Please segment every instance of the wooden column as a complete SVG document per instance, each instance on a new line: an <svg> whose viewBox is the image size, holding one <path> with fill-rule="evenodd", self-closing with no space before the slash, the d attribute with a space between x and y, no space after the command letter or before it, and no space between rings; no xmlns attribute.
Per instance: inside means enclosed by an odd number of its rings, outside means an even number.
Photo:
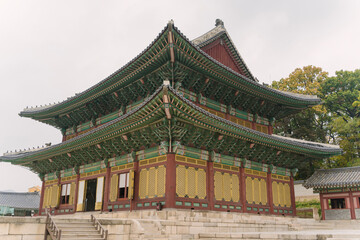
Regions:
<svg viewBox="0 0 360 240"><path fill-rule="evenodd" d="M215 199L214 192L214 174L213 163L210 158L210 160L207 164L207 194L208 202L210 209L210 210L214 210L214 197ZM209 157L211 158L210 155Z"/></svg>
<svg viewBox="0 0 360 240"><path fill-rule="evenodd" d="M175 154L173 153L167 153L166 173L166 187L165 185L166 192L165 196L166 198L165 203L165 207L168 208L174 208L175 206L176 185L176 171Z"/></svg>
<svg viewBox="0 0 360 240"><path fill-rule="evenodd" d="M230 120L230 116L231 116L229 113L225 113L225 119Z"/></svg>
<svg viewBox="0 0 360 240"><path fill-rule="evenodd" d="M256 130L256 122L255 121L251 122L252 126L250 127L254 130Z"/></svg>
<svg viewBox="0 0 360 240"><path fill-rule="evenodd" d="M356 219L355 211L355 207L354 204L352 191L351 190L349 191L350 209L351 219Z"/></svg>
<svg viewBox="0 0 360 240"><path fill-rule="evenodd" d="M294 183L293 173L291 173L290 180L290 189L291 199L291 203L293 211L293 216L296 216L296 207L295 198Z"/></svg>
<svg viewBox="0 0 360 240"><path fill-rule="evenodd" d="M240 171L240 187L241 185L240 192L240 199L242 204L242 208L243 212L246 212L246 188L245 175L245 171L244 164L242 161Z"/></svg>
<svg viewBox="0 0 360 240"><path fill-rule="evenodd" d="M270 125L268 127L268 134L272 135L273 133L273 127L274 126Z"/></svg>
<svg viewBox="0 0 360 240"><path fill-rule="evenodd" d="M140 176L139 167L139 163L135 158L134 167L134 187L133 191L134 191L133 195L133 199L130 200L130 211L135 210L136 205L138 200L139 192ZM137 156L136 157L137 159Z"/></svg>
<svg viewBox="0 0 360 240"><path fill-rule="evenodd" d="M267 173L267 191L268 201L270 208L270 213L273 214L274 214L274 209L273 198L272 183L272 179L271 172L270 169Z"/></svg>
<svg viewBox="0 0 360 240"><path fill-rule="evenodd" d="M326 206L324 205L324 201L323 194L321 193L319 193L320 197L321 212L321 219L324 220L325 220L325 210Z"/></svg>
<svg viewBox="0 0 360 240"><path fill-rule="evenodd" d="M105 184L104 193L103 202L103 206L102 210L104 211L108 211L109 196L110 182L111 166L110 168L109 163L107 163L106 173L105 178Z"/></svg>
<svg viewBox="0 0 360 240"><path fill-rule="evenodd" d="M40 202L39 211L38 215L41 216L43 203L44 199L45 189L45 180L43 176L42 181L41 194L40 198Z"/></svg>
<svg viewBox="0 0 360 240"><path fill-rule="evenodd" d="M77 210L78 194L79 188L79 184L80 174L81 173L77 172L76 180L75 184L76 183L75 191L74 204L74 212L78 211Z"/></svg>
<svg viewBox="0 0 360 240"><path fill-rule="evenodd" d="M60 188L59 192L60 190L60 193L58 197L59 199L57 199L58 203L58 205L54 208L54 212L55 216L59 211L59 208L61 203L60 199L61 201L62 186L61 181L61 172L59 172L58 177L58 181L57 183L59 188Z"/></svg>

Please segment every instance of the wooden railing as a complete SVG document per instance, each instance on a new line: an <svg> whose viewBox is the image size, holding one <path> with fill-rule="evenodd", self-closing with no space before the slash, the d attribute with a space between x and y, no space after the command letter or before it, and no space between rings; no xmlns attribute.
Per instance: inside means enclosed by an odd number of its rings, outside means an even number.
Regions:
<svg viewBox="0 0 360 240"><path fill-rule="evenodd" d="M108 234L108 230L105 230L104 228L96 218L92 215L91 216L91 221L92 221L94 226L96 229L97 230L98 230L104 240L107 240Z"/></svg>
<svg viewBox="0 0 360 240"><path fill-rule="evenodd" d="M50 213L47 213L46 223L46 227L45 238L46 239L48 234L50 234L52 239L55 240L60 240L61 238L61 229L58 228L52 217Z"/></svg>

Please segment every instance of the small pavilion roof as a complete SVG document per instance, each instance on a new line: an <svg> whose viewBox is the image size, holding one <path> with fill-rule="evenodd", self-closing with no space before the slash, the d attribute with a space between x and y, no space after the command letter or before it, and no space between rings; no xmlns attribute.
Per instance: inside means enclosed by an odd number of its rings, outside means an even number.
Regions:
<svg viewBox="0 0 360 240"><path fill-rule="evenodd" d="M309 188L321 189L322 188L330 188L351 187L355 187L360 186L360 165L355 167L338 168L332 169L324 169L316 170L314 174L304 183L304 187Z"/></svg>
<svg viewBox="0 0 360 240"><path fill-rule="evenodd" d="M0 206L23 209L37 209L39 208L40 200L40 194L37 192L5 192L1 191L0 194Z"/></svg>

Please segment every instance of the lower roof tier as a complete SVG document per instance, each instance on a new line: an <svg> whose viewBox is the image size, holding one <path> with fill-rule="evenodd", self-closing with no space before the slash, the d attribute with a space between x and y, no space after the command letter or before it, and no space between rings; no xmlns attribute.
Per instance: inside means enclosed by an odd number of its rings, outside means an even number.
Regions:
<svg viewBox="0 0 360 240"><path fill-rule="evenodd" d="M197 106L182 96L173 87L163 85L159 88L139 106L125 114L84 134L63 142L37 151L25 152L0 157L0 160L27 167L36 173L44 174L105 159L157 145L164 141L169 142L179 142L183 145L227 155L243 158L257 162L291 169L310 159L328 157L341 154L341 149L336 146L305 141L282 137L275 135L268 135L245 127L219 117Z"/></svg>

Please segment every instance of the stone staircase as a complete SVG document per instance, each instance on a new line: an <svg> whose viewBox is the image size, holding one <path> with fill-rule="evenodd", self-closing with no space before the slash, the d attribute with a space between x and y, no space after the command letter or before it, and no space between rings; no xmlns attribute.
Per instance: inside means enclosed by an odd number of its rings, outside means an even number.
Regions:
<svg viewBox="0 0 360 240"><path fill-rule="evenodd" d="M61 240L105 240L105 237L100 232L99 228L94 225L94 221L89 220L91 219L71 218L59 218L53 217L53 221L54 221L58 229L61 230ZM50 233L50 239L53 234ZM56 238L52 240L57 240Z"/></svg>

